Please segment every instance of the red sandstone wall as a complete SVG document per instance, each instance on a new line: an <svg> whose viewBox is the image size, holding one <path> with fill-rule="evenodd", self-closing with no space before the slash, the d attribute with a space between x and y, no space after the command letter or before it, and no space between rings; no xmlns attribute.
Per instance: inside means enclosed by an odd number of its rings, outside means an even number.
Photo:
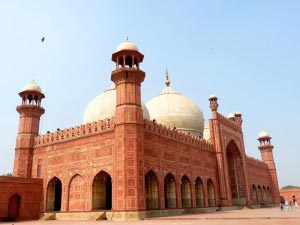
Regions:
<svg viewBox="0 0 300 225"><path fill-rule="evenodd" d="M21 197L20 204L19 216L18 220L25 220L38 219L39 217L42 194L43 182L41 179L24 178L16 177L6 177L0 176L0 219L8 216L8 210L9 198L17 193Z"/></svg>
<svg viewBox="0 0 300 225"><path fill-rule="evenodd" d="M103 170L113 177L113 162L115 142L115 135L113 127L113 120L109 121L101 121L97 123L84 125L36 137L33 160L32 176L37 177L39 172L44 181L43 189L45 194L42 200L42 211L46 211L47 187L50 180L55 176L62 181L62 206L61 211L75 210L78 211L88 211L92 210L92 185L94 177ZM214 150L212 144L202 140L173 131L162 126L149 121L145 121L144 145L145 164L144 175L151 170L155 173L158 179L159 187L159 208L164 208L164 178L166 174L170 172L175 178L177 193L177 207L181 208L181 199L180 182L182 177L186 175L190 181L192 201L192 207L196 207L195 198L195 181L197 177L200 177L204 185L205 206L208 206L207 180L211 179L214 182L216 205L219 205L219 185L217 176L216 159ZM249 189L251 190L252 185L270 187L270 181L267 166L261 161L246 157L248 184ZM80 183L80 190L71 184ZM84 196L85 201L79 201L78 196ZM244 152L243 145L240 149Z"/></svg>
<svg viewBox="0 0 300 225"><path fill-rule="evenodd" d="M35 138L35 146L33 160L32 176L37 177L40 172L40 177L44 179L44 193L42 207L42 211L46 211L47 187L49 182L54 176L61 180L62 184L62 206L61 211L90 211L92 205L91 201L92 197L92 185L95 175L103 170L110 174L111 178L114 176L112 167L113 159L113 150L115 146L115 134L113 128L113 120L109 121L102 121L48 134ZM161 126L159 131L154 129L151 135L151 125L147 123L145 127L150 133L146 132L144 147L145 149L145 175L148 171L146 170L153 168L155 173L159 167L161 173L159 177L161 199L160 203L162 208L164 208L164 198L163 193L164 177L169 171L175 176L178 193L178 204L179 208L181 204L180 193L180 180L183 175L187 175L190 180L191 186L192 196L194 196L194 184L195 180L198 176L203 180L206 195L207 190L206 185L208 178L213 181L215 188L215 198L218 205L218 185L216 177L216 164L212 145L206 142L177 132L173 132ZM80 183L80 188L72 187L74 182ZM79 196L84 196L85 201L80 201ZM208 205L206 197L204 205ZM191 204L195 206L195 198Z"/></svg>
<svg viewBox="0 0 300 225"><path fill-rule="evenodd" d="M272 190L271 185L269 173L268 166L261 161L250 157L246 157L246 162L248 177L248 186L251 194L252 187L254 184L257 189L259 185L261 188L265 187L266 189L269 188ZM274 201L274 196L272 192L272 198ZM250 195L251 197L252 200L252 195Z"/></svg>
<svg viewBox="0 0 300 225"><path fill-rule="evenodd" d="M280 189L280 196L284 197L286 201L292 201L293 197L294 194L295 196L295 197L298 203L299 206L300 204L300 188L293 188L289 189Z"/></svg>
<svg viewBox="0 0 300 225"><path fill-rule="evenodd" d="M47 187L49 182L55 175L62 183L62 206L61 211L75 210L76 211L90 211L92 205L91 201L92 197L92 185L94 177L102 170L107 172L112 178L112 157L114 145L114 133L112 129L107 129L100 133L92 134L84 134L77 135L69 140L65 137L64 141L60 135L57 141L55 137L53 141L46 142L41 147L37 146L34 151L32 176L37 177L38 170L37 169L39 163L41 166L41 175L40 177L44 179L44 185L43 187L45 195L43 196L42 211L46 211ZM81 180L81 193L76 190L76 196L85 196L86 201L83 203L76 200L72 194L69 194L70 188L71 181L76 175L76 180Z"/></svg>
<svg viewBox="0 0 300 225"><path fill-rule="evenodd" d="M250 188L253 184L257 186L258 185L263 186L270 186L270 179L267 165L262 162L259 160L253 158L247 157L246 156L246 161L248 176L248 183Z"/></svg>
<svg viewBox="0 0 300 225"><path fill-rule="evenodd" d="M145 173L151 170L155 173L158 179L159 187L159 208L164 208L164 177L170 172L175 178L177 197L177 205L180 209L182 205L181 201L180 184L181 179L185 174L190 181L191 187L192 207L196 207L195 196L195 181L197 177L200 177L204 185L204 190L205 206L208 206L207 180L210 179L214 182L215 191L216 205L219 205L218 188L218 184L216 174L216 167L215 154L212 149L210 149L209 145L200 147L192 143L186 143L189 141L180 141L180 138L175 139L170 137L171 135L161 127L160 131L154 129L146 130L144 136Z"/></svg>

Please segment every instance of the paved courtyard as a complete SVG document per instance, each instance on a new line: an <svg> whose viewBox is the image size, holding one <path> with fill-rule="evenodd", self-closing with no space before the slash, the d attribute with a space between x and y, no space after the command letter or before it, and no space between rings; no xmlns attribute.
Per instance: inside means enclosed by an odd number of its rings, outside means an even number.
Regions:
<svg viewBox="0 0 300 225"><path fill-rule="evenodd" d="M300 208L296 209L294 208L292 212L280 212L279 207L277 208L249 209L229 211L225 211L212 213L202 214L193 214L180 216L170 217L164 217L147 219L143 221L127 221L123 222L109 221L37 221L15 222L4 223L9 225L13 224L28 225L56 225L60 224L69 225L91 225L98 224L117 225L115 224L121 225L138 224L149 225L153 224L158 225L167 225L171 224L180 225L192 225L196 224L207 225L220 225L218 224L227 225L268 225L278 225L282 224L287 225L300 225Z"/></svg>

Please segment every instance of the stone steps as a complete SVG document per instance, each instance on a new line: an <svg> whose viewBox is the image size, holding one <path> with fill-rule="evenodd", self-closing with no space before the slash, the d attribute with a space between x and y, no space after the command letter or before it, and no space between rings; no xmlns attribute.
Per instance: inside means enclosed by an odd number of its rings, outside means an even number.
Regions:
<svg viewBox="0 0 300 225"><path fill-rule="evenodd" d="M57 212L45 213L41 215L39 220L45 221L46 220L95 220L93 221L100 220L106 220L106 212L104 211L100 211L98 212Z"/></svg>

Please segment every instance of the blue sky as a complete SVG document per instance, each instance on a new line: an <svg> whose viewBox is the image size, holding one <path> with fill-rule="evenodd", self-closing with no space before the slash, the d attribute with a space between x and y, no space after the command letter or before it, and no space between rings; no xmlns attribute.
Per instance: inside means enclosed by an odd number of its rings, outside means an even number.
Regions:
<svg viewBox="0 0 300 225"><path fill-rule="evenodd" d="M300 105L299 101L300 33L300 1L177 1L70 1L55 0L43 1L21 1L1 0L0 5L0 95L2 102L1 112L0 147L0 174L12 171L14 154L15 141L18 125L18 115L15 108L21 101L18 95L26 83L34 79L41 86L46 98L43 103L46 112L41 121L41 129L42 133L81 124L84 111L90 101L111 85L110 74L115 65L111 60L111 55L119 44L125 40L126 36L137 45L145 57L141 68L147 73L142 88L143 101L146 102L156 95L164 87L165 69L168 68L172 87L197 103L204 113L206 121L212 116L209 107L208 96L214 92L219 98L219 111L225 115L237 111L242 111L244 121L243 125L246 153L256 158L260 158L257 138L260 131L265 130L271 134L280 186L289 185L300 185L298 164L300 159L298 137L300 124L299 115ZM42 36L46 37L45 43L39 42Z"/></svg>

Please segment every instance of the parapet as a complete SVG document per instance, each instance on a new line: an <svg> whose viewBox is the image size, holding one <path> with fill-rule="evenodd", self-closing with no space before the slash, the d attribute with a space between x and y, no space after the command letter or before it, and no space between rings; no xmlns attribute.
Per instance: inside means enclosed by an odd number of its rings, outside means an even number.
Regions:
<svg viewBox="0 0 300 225"><path fill-rule="evenodd" d="M234 121L231 120L227 118L221 114L217 112L217 119L223 123L227 126L232 128L237 131L241 132L242 130L241 125L240 125Z"/></svg>
<svg viewBox="0 0 300 225"><path fill-rule="evenodd" d="M252 157L246 156L246 163L248 163L254 166L260 167L268 169L268 168L267 164L266 164L260 160Z"/></svg>
<svg viewBox="0 0 300 225"><path fill-rule="evenodd" d="M114 130L115 120L114 116L111 119L107 119L93 122L74 127L56 131L51 133L43 134L45 135L40 135L34 138L34 148L38 147L50 145L56 143L58 143L72 140L101 133L109 132Z"/></svg>
<svg viewBox="0 0 300 225"><path fill-rule="evenodd" d="M34 184L41 184L41 185L43 184L43 180L39 178L31 178L23 177L7 176L0 176L0 183L21 183L25 184L23 183Z"/></svg>
<svg viewBox="0 0 300 225"><path fill-rule="evenodd" d="M175 141L190 145L192 145L208 151L213 151L213 145L207 141L203 139L195 137L179 131L173 130L155 122L144 119L144 125L145 131L148 131L155 134L166 137Z"/></svg>

